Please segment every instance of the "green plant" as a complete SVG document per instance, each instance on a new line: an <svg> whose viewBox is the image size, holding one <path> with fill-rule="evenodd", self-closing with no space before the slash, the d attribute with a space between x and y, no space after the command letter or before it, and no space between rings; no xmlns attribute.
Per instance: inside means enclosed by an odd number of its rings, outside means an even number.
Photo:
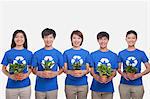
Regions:
<svg viewBox="0 0 150 99"><path fill-rule="evenodd" d="M46 61L43 63L44 69L45 70L51 70L51 67L56 63L54 63L51 61Z"/></svg>
<svg viewBox="0 0 150 99"><path fill-rule="evenodd" d="M72 65L74 70L80 70L80 68L82 65L79 60L78 62L74 62Z"/></svg>
<svg viewBox="0 0 150 99"><path fill-rule="evenodd" d="M137 72L137 68L132 66L133 65L128 65L130 66L126 66L125 71L125 72L130 73L136 73Z"/></svg>
<svg viewBox="0 0 150 99"><path fill-rule="evenodd" d="M16 63L14 64L10 64L9 67L9 71L10 73L19 74L17 73L22 73L23 71L26 67L26 65L24 64L20 64Z"/></svg>
<svg viewBox="0 0 150 99"><path fill-rule="evenodd" d="M106 75L104 76L110 77L112 75L112 71L113 71L111 67L109 66L107 66L103 64L99 65L97 68L97 72L99 72L100 76Z"/></svg>

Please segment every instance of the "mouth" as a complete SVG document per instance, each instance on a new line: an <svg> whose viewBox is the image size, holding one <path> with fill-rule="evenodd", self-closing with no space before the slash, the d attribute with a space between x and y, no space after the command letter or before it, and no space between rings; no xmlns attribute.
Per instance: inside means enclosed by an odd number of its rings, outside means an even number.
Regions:
<svg viewBox="0 0 150 99"><path fill-rule="evenodd" d="M78 42L73 43L76 45L77 45L81 44Z"/></svg>
<svg viewBox="0 0 150 99"><path fill-rule="evenodd" d="M17 43L22 43L24 41L17 41Z"/></svg>

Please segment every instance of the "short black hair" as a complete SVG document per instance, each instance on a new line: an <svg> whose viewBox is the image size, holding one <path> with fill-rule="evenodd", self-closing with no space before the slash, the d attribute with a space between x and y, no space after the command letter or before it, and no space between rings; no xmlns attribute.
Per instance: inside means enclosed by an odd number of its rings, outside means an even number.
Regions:
<svg viewBox="0 0 150 99"><path fill-rule="evenodd" d="M134 30L130 30L126 33L126 37L130 34L134 34L136 37L137 39L137 34Z"/></svg>
<svg viewBox="0 0 150 99"><path fill-rule="evenodd" d="M47 28L43 30L42 33L42 38L44 38L44 36L47 36L52 34L55 39L56 35L56 32L52 29Z"/></svg>
<svg viewBox="0 0 150 99"><path fill-rule="evenodd" d="M106 37L109 41L109 34L107 32L103 31L101 33L100 31L97 35L97 40L103 38L101 37Z"/></svg>

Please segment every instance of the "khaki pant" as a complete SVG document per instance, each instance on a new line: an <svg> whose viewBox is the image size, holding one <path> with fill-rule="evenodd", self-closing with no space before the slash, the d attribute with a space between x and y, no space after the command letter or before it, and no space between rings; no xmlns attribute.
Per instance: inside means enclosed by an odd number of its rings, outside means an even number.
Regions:
<svg viewBox="0 0 150 99"><path fill-rule="evenodd" d="M57 99L57 94L58 90L56 90L52 91L42 92L36 91L35 94L35 99Z"/></svg>
<svg viewBox="0 0 150 99"><path fill-rule="evenodd" d="M144 94L144 88L141 84L141 86L135 86L123 84L120 84L119 87L120 98L123 99L142 99Z"/></svg>
<svg viewBox="0 0 150 99"><path fill-rule="evenodd" d="M88 87L87 85L79 86L66 85L65 87L66 99L87 99Z"/></svg>
<svg viewBox="0 0 150 99"><path fill-rule="evenodd" d="M22 99L30 99L31 93L31 87L29 86L27 87L21 88L17 88L13 89L9 88L6 89L6 99L19 99L17 98Z"/></svg>
<svg viewBox="0 0 150 99"><path fill-rule="evenodd" d="M98 92L92 91L92 99L113 99L113 93L109 92Z"/></svg>

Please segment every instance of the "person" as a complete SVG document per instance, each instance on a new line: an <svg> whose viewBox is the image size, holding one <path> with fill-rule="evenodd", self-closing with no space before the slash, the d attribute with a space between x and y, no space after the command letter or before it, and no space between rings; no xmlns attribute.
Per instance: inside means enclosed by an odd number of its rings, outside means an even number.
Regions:
<svg viewBox="0 0 150 99"><path fill-rule="evenodd" d="M57 99L58 85L57 80L57 76L61 74L63 71L63 67L64 63L63 61L63 57L60 51L59 51L53 47L53 42L56 36L56 32L52 29L47 28L42 31L42 36L44 43L45 44L43 48L40 49L34 53L32 63L33 69L33 73L38 76L36 77L35 92L35 98L38 99ZM59 71L58 69L59 67Z"/></svg>
<svg viewBox="0 0 150 99"><path fill-rule="evenodd" d="M65 51L64 52L63 57L64 55L64 71L67 75L66 79L65 80L65 89L66 99L87 99L88 87L87 77L86 74L88 74L89 70L89 52L86 50L81 48L81 46L83 42L83 34L78 30L76 30L72 32L70 39L71 39L72 46L73 47Z"/></svg>
<svg viewBox="0 0 150 99"><path fill-rule="evenodd" d="M6 52L1 63L3 65L2 70L5 75L8 76L7 84L6 89L6 99L30 99L31 93L31 89L29 75L31 72L31 66L32 52L28 50L27 49L27 38L25 32L22 30L16 30L13 34L11 46L11 49ZM24 66L21 68L17 67L19 66ZM14 69L17 68L19 69ZM9 71L8 69L9 67Z"/></svg>
<svg viewBox="0 0 150 99"><path fill-rule="evenodd" d="M119 56L118 54L119 60L119 66L118 71L121 76L121 79L119 87L120 98L123 99L142 99L144 94L144 89L142 80L142 76L143 76L150 72L150 64L148 63L148 59L146 55L143 51L140 50L135 47L135 44L137 40L137 33L133 30L131 30L126 33L126 41L128 45L129 46L125 49L119 52ZM132 76L128 76L126 70L127 66L130 66L129 65L135 68L136 68L136 73ZM146 68L142 73L141 71L141 63L143 62ZM123 66L123 71L121 71L121 69Z"/></svg>
<svg viewBox="0 0 150 99"><path fill-rule="evenodd" d="M115 77L116 73L116 69L118 68L117 55L118 54L116 54L107 48L107 47L109 40L109 34L107 32L103 31L97 34L97 40L99 44L100 48L97 50L91 53L91 57L92 61L90 64L91 68L91 71L90 72L93 77L93 80L91 86L92 99L113 99L113 95L114 89L112 79ZM103 68L110 68L110 75L107 75L107 71L103 71L106 72L105 76L108 77L104 80L102 76L103 75L105 75L101 72L99 72L98 68L100 67L100 71L103 67L101 68L100 66L106 66Z"/></svg>

